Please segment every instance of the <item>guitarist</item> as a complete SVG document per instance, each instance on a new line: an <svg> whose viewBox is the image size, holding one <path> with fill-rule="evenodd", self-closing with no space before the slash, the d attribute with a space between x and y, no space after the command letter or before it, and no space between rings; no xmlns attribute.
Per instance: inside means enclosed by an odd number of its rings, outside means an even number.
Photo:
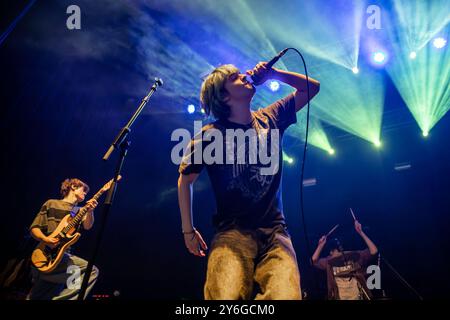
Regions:
<svg viewBox="0 0 450 320"><path fill-rule="evenodd" d="M78 203L84 201L86 195L89 191L89 186L77 178L72 179L67 179L62 182L60 191L62 198L61 200L51 199L45 202L30 226L30 232L33 238L39 241L42 241L52 248L58 244L59 240L48 236L55 230L62 219L68 214L75 216L79 209ZM44 274L33 268L33 287L27 299L36 300L76 300L79 291L81 287L82 277L77 281L73 275L76 275L75 266L79 268L80 275L83 276L88 263L87 261L71 254L69 249L65 254L59 265L52 272ZM88 210L82 224L84 229L87 230L91 229L94 223L94 217L93 212L98 203L94 198L85 203ZM99 271L94 265L89 281L89 285L86 292L86 297L93 287L97 279Z"/></svg>

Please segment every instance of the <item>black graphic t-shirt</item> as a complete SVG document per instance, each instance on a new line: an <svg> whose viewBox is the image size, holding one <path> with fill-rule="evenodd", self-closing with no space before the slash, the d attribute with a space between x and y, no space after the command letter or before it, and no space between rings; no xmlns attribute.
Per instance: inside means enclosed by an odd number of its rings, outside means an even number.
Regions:
<svg viewBox="0 0 450 320"><path fill-rule="evenodd" d="M282 156L282 137L284 132L291 124L296 123L296 116L294 94L290 95L262 109L252 112L252 122L246 125L239 124L226 120L219 120L207 125L191 140L179 169L180 174L200 173L205 166L215 195L217 211L213 218L214 226L219 230L234 226L239 226L244 228L267 227L285 223L283 212L281 194ZM244 143L239 143L237 139L229 139L229 131L236 133L254 133L254 135L249 134ZM209 154L222 161L206 162L203 156L201 163L195 160L197 156ZM222 146L222 154L215 148L220 142ZM239 160L239 155L245 155L245 161Z"/></svg>

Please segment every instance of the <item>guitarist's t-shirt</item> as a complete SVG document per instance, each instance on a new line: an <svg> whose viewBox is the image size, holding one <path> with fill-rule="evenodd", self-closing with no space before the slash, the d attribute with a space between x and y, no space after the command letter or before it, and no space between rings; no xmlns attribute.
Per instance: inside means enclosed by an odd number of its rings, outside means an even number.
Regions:
<svg viewBox="0 0 450 320"><path fill-rule="evenodd" d="M46 236L50 235L57 227L60 222L67 214L71 214L73 216L77 213L80 207L74 205L68 202L62 200L50 199L43 204L39 212L36 216L31 225L29 229L35 228L39 228Z"/></svg>

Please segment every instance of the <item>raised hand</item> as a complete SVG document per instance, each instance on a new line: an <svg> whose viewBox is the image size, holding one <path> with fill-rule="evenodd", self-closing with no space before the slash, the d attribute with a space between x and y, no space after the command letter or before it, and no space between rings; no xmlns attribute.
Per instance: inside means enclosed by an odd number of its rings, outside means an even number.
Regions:
<svg viewBox="0 0 450 320"><path fill-rule="evenodd" d="M354 224L356 232L361 235L363 233L362 229L362 225L358 222L358 219L357 221L356 219Z"/></svg>
<svg viewBox="0 0 450 320"><path fill-rule="evenodd" d="M323 235L325 236L322 236L319 240L318 245L321 246L325 245L327 240L327 236Z"/></svg>
<svg viewBox="0 0 450 320"><path fill-rule="evenodd" d="M267 62L259 62L252 70L248 70L247 69L246 74L250 76L254 76L257 80L255 84L256 85L262 84L266 81L272 77L273 68L268 69L267 66Z"/></svg>

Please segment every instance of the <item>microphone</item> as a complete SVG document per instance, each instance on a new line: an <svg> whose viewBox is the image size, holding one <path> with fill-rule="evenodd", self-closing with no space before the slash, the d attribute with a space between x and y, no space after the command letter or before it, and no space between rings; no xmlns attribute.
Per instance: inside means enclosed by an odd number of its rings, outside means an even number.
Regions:
<svg viewBox="0 0 450 320"><path fill-rule="evenodd" d="M163 84L163 80L160 78L155 78L155 82L158 86L162 86Z"/></svg>
<svg viewBox="0 0 450 320"><path fill-rule="evenodd" d="M281 51L267 63L266 68L268 69L272 68L273 65L289 50L289 48L285 48L285 49ZM254 85L259 85L261 80L261 77L254 75L248 76L247 74L247 81L248 81Z"/></svg>
<svg viewBox="0 0 450 320"><path fill-rule="evenodd" d="M154 80L155 81L152 87L152 89L156 90L159 87L163 85L163 80L161 78L155 77Z"/></svg>

